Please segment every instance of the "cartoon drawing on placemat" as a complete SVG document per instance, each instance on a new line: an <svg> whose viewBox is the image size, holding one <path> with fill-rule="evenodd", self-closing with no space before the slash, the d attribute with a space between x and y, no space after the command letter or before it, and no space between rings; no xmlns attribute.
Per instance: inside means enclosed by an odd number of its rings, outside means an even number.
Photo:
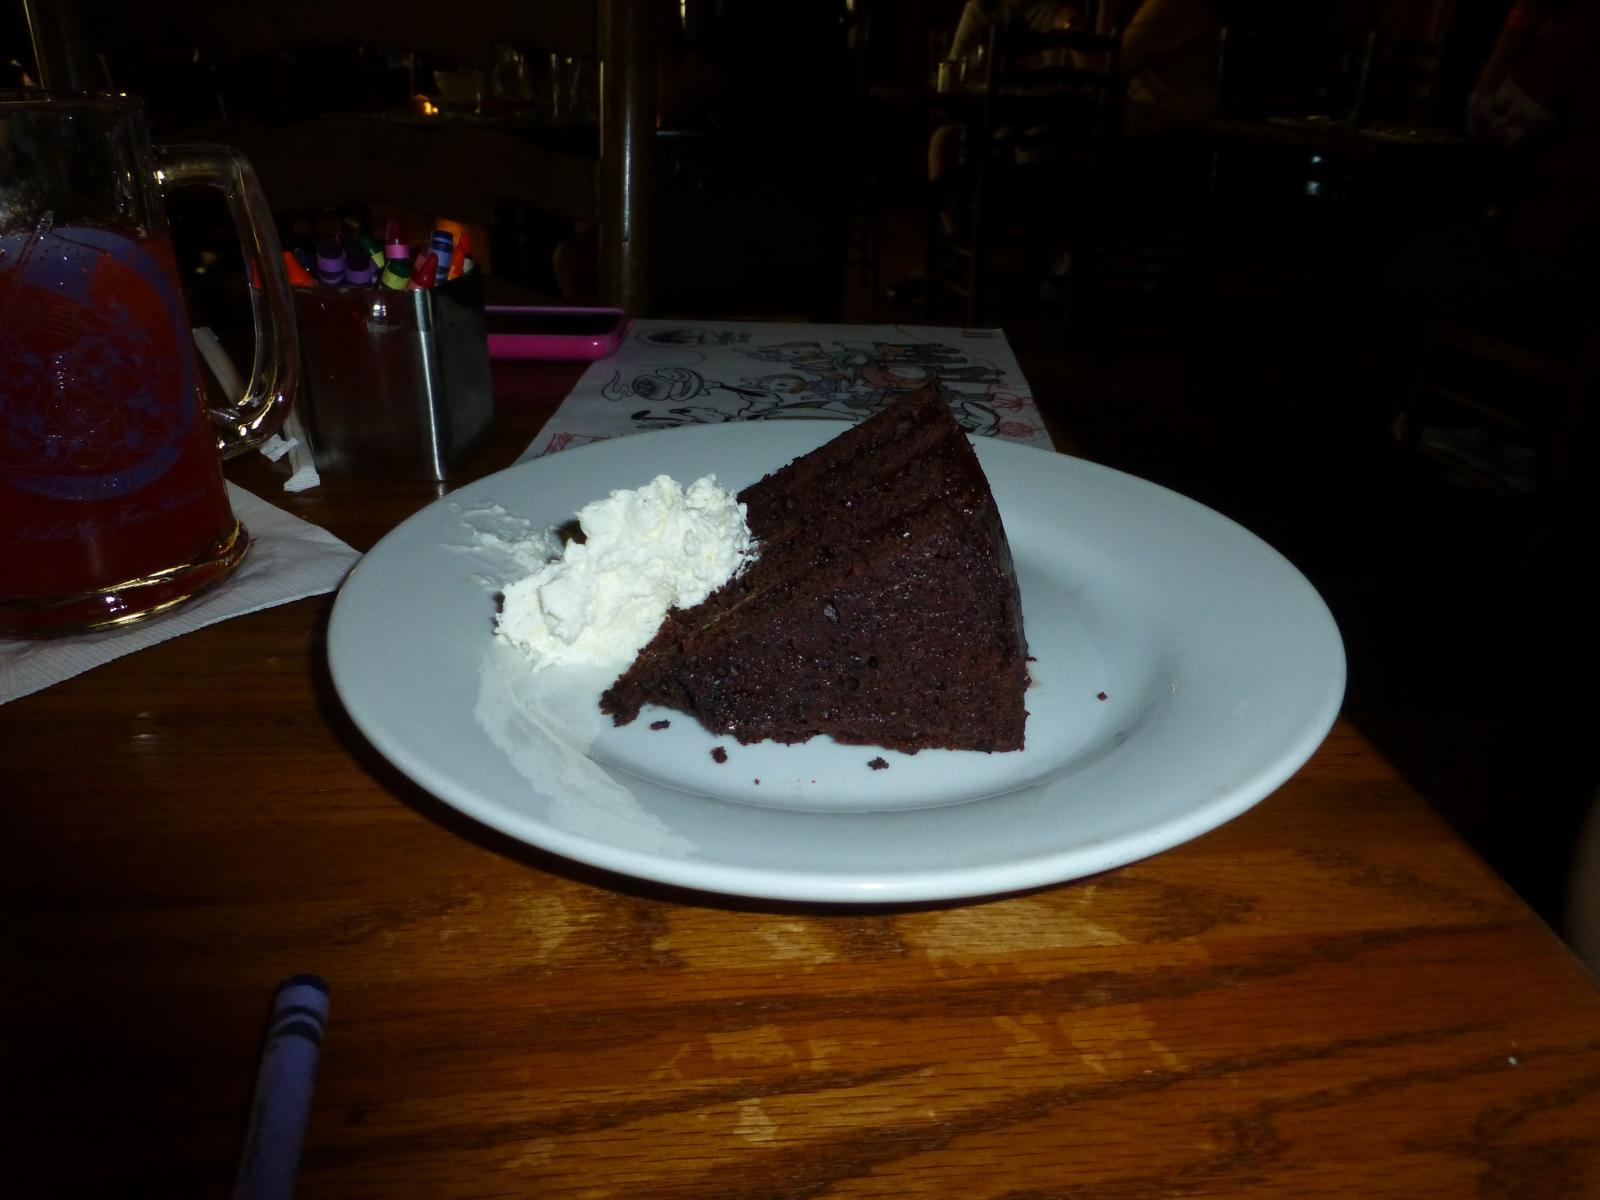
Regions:
<svg viewBox="0 0 1600 1200"><path fill-rule="evenodd" d="M862 420L876 412L896 393L935 386L967 432L1050 449L1051 442L1003 331L911 326L696 322L643 318L635 321L619 353L592 364L524 455L523 460L585 442L667 428L743 420L792 419Z"/></svg>
<svg viewBox="0 0 1600 1200"><path fill-rule="evenodd" d="M929 342L837 341L804 340L758 345L743 339L714 343L738 358L749 360L750 373L719 380L690 367L618 368L601 392L608 401L646 401L649 406L632 411L630 418L640 429L739 420L824 418L856 421L876 413L891 395L935 385L949 401L960 425L970 433L1006 436L1003 414L1020 410L1024 402L1014 389L1004 386L1004 372L995 364L975 359L960 348ZM706 346L691 330L657 330L642 339L656 346Z"/></svg>

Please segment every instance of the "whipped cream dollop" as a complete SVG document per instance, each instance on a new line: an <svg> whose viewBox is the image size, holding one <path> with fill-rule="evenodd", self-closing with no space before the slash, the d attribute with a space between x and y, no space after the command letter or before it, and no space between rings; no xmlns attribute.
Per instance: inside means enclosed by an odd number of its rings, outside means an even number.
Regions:
<svg viewBox="0 0 1600 1200"><path fill-rule="evenodd" d="M625 668L659 628L669 608L695 605L739 571L755 550L743 506L709 474L686 487L662 474L641 488L616 491L581 508L577 516L584 540L572 540L532 573L505 586L495 633L524 652L538 668L557 665L592 665Z"/></svg>

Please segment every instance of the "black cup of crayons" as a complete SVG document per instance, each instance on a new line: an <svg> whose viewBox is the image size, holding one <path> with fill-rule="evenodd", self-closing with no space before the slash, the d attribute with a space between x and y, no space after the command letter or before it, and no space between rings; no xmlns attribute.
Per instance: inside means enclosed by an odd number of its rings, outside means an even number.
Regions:
<svg viewBox="0 0 1600 1200"><path fill-rule="evenodd" d="M392 224L382 245L352 228L311 248L285 252L296 308L303 373L302 399L313 456L320 473L443 481L488 432L493 409L481 273L474 269L465 229L437 221L426 246L410 246Z"/></svg>

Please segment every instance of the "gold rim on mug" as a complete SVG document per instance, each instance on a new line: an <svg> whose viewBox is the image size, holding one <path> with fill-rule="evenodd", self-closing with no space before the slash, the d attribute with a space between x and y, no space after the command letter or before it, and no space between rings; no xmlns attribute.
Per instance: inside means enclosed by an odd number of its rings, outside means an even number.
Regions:
<svg viewBox="0 0 1600 1200"><path fill-rule="evenodd" d="M247 530L235 519L230 530L203 552L187 562L139 577L69 595L42 598L0 597L0 635L10 629L21 633L28 625L27 621L17 624L7 619L9 613L38 617L113 597L124 599L124 593L133 593L135 604L138 592L175 583L187 574L204 571L208 573L194 587L178 595L166 597L148 607L97 620L89 620L58 631L63 634L80 633L129 625L169 610L195 597L232 572L244 558L250 543Z"/></svg>

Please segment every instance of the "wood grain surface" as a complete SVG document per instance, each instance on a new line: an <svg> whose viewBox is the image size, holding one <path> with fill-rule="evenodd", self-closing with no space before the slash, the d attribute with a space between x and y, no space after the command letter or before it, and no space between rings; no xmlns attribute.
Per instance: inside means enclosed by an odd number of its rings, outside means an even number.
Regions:
<svg viewBox="0 0 1600 1200"><path fill-rule="evenodd" d="M1298 775L1250 813L1187 845L1104 875L1012 897L888 910L766 904L681 892L602 874L513 842L464 819L403 779L354 732L327 683L323 638L331 597L244 616L133 655L0 709L1 1196L224 1196L239 1149L268 1003L281 977L316 970L331 983L331 1016L302 1167L301 1198L676 1196L693 1200L933 1196L1031 1200L1144 1200L1155 1197L1589 1197L1600 1195L1600 994L1592 977L1346 722ZM259 463L241 463L232 475L363 547L430 496L431 489L347 480L287 499ZM511 461L554 401L501 373L502 434L475 471Z"/></svg>

